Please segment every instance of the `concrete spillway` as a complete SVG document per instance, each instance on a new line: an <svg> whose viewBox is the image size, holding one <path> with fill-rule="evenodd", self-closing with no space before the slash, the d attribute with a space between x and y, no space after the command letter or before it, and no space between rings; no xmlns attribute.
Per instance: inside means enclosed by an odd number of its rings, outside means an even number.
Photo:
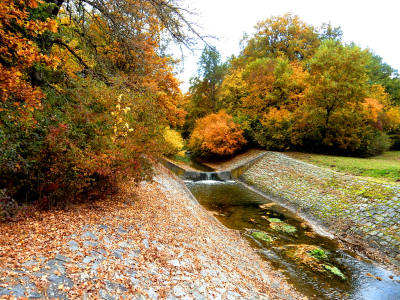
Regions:
<svg viewBox="0 0 400 300"><path fill-rule="evenodd" d="M172 171L177 175L183 180L198 181L210 180L225 181L229 181L238 179L244 172L261 159L265 154L261 154L253 159L239 166L232 169L232 170L212 172L190 171L182 168L167 160L160 158L160 162L165 166Z"/></svg>

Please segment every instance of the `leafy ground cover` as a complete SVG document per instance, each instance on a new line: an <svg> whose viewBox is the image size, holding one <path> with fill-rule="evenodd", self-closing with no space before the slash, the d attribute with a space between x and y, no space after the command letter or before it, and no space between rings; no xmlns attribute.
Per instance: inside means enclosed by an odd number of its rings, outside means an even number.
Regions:
<svg viewBox="0 0 400 300"><path fill-rule="evenodd" d="M368 158L344 157L295 152L288 152L284 154L296 159L322 167L329 168L333 170L342 172L357 176L372 177L380 180L393 182L394 181L400 181L400 151L389 151L381 155Z"/></svg>
<svg viewBox="0 0 400 300"><path fill-rule="evenodd" d="M36 217L13 223L0 223L0 299L15 299L9 292L23 296L35 291L36 298L87 299L115 299L120 297L128 299L155 299L190 298L189 293L198 299L230 299L289 299L305 299L284 282L279 273L270 269L238 234L224 227L195 201L190 196L182 183L174 178L166 169L156 166L155 170L157 174L153 182L143 182L139 185L132 182L122 184L120 192L100 201L80 204L65 210L42 211Z"/></svg>

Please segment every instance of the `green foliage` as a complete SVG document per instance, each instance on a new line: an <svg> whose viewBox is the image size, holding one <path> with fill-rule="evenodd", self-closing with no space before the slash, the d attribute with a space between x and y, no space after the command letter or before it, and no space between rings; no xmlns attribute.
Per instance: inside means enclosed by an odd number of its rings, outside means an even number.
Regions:
<svg viewBox="0 0 400 300"><path fill-rule="evenodd" d="M0 190L0 222L8 221L12 219L18 212L19 211L19 207L15 200L10 197L7 193L7 189L4 189Z"/></svg>
<svg viewBox="0 0 400 300"><path fill-rule="evenodd" d="M77 80L68 94L61 95L53 90L46 90L47 98L43 100L46 109L35 111L36 124L29 126L13 122L3 122L1 126L3 138L8 141L1 146L5 149L1 156L1 185L12 190L17 199L37 200L40 207L47 208L57 204L62 205L69 201L76 201L83 198L97 197L116 188L116 183L129 176L136 181L151 179L152 171L149 153L160 156L163 142L162 130L163 126L163 115L151 106L156 104L156 100L151 104L151 95L142 95L125 90L123 95L117 87L109 87L95 79L87 85L90 79ZM98 96L96 90L102 90L102 94ZM160 120L159 124L154 123L154 119Z"/></svg>
<svg viewBox="0 0 400 300"><path fill-rule="evenodd" d="M397 106L393 106L393 100L397 101L399 89L399 74L368 49L364 50L353 44L347 45L341 42L342 32L340 27L334 27L329 23L324 23L319 29L302 22L298 16L289 13L282 16L272 17L257 24L254 36L245 36L243 40L243 49L238 57L232 57L229 62L230 66L222 83L218 96L217 106L231 114L238 120L251 143L260 145L266 149L279 151L296 150L368 157L382 153L390 147L389 134L393 145L397 147L400 128L400 111Z"/></svg>
<svg viewBox="0 0 400 300"><path fill-rule="evenodd" d="M200 118L204 117L209 114L216 112L217 104L217 98L223 78L227 68L227 65L221 62L220 54L215 46L206 46L203 51L198 63L197 76L191 78L190 83L189 92L185 95L186 103L184 107L188 113L186 119L184 128L186 135L192 131L195 125L195 121Z"/></svg>
<svg viewBox="0 0 400 300"><path fill-rule="evenodd" d="M0 45L3 51L0 56L0 189L6 189L9 196L19 202L36 203L38 207L49 208L55 205L63 206L67 201L79 201L101 196L116 189L121 181L129 177L135 181L151 180L153 174L152 163L153 156L161 156L168 141L167 149L173 153L182 148L182 139L171 133L166 139L162 135L166 126L178 126L182 124L185 112L176 106L181 97L178 80L173 76L173 67L176 62L170 57L162 54L162 40L168 31L182 43L191 44L190 39L180 22L186 23L182 14L176 14L178 8L167 3L151 3L147 1L108 1L95 4L76 1L58 1L59 6L48 2L6 0L0 3L0 19L9 21L0 23ZM67 7L59 7L68 2Z"/></svg>
<svg viewBox="0 0 400 300"><path fill-rule="evenodd" d="M318 248L310 250L309 255L316 258L320 260L322 259L326 259L327 257L327 256L324 250L320 249L321 248Z"/></svg>
<svg viewBox="0 0 400 300"><path fill-rule="evenodd" d="M368 157L380 155L387 151L391 148L391 141L389 135L384 132L379 131L375 131L370 133L371 134L363 136L363 141L358 149L354 152L355 156L362 157Z"/></svg>
<svg viewBox="0 0 400 300"><path fill-rule="evenodd" d="M275 16L258 23L256 27L256 32L254 37L247 39L247 44L243 51L242 57L247 63L253 59L265 57L273 57L275 58L283 55L292 60L302 60L312 57L313 53L319 44L318 34L314 28L301 20L298 16L288 13L282 16Z"/></svg>
<svg viewBox="0 0 400 300"><path fill-rule="evenodd" d="M382 58L378 55L371 52L370 55L369 61L366 67L369 72L369 82L372 86L372 84L379 84L383 86L388 94L392 97L390 98L398 104L396 105L400 105L400 76L397 70L394 70L391 66L384 62Z"/></svg>

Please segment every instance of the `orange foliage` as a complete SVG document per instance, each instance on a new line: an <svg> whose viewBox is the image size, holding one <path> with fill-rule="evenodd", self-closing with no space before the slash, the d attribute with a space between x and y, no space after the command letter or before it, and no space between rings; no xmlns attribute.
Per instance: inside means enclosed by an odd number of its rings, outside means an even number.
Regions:
<svg viewBox="0 0 400 300"><path fill-rule="evenodd" d="M366 98L363 104L366 117L374 122L376 122L378 119L379 114L381 113L383 109L383 105L379 102L379 100L371 98Z"/></svg>
<svg viewBox="0 0 400 300"><path fill-rule="evenodd" d="M220 112L218 113L209 115L196 121L196 126L190 137L189 146L195 151L197 151L203 154L210 153L221 155L230 155L243 146L246 142L243 136L243 130L241 130L239 125L235 124L232 117L224 112Z"/></svg>
<svg viewBox="0 0 400 300"><path fill-rule="evenodd" d="M49 19L45 21L33 20L28 21L29 14L26 8L34 8L38 6L38 2L34 0L17 2L10 0L4 0L0 2L0 55L1 59L0 68L0 99L3 103L1 110L5 110L9 106L15 106L19 109L25 108L31 111L41 107L41 100L45 95L37 88L32 86L27 77L28 73L34 64L54 65L54 60L47 56L41 53L36 44L32 42L32 38L36 37L47 31L57 32L57 25L56 21ZM15 27L19 28L16 32Z"/></svg>

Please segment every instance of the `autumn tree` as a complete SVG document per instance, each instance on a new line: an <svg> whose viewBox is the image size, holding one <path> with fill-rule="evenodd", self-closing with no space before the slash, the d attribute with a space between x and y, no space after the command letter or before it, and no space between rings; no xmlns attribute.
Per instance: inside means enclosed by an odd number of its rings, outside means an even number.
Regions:
<svg viewBox="0 0 400 300"><path fill-rule="evenodd" d="M37 9L39 5L37 1L17 1L7 0L0 3L0 98L2 102L1 111L7 112L11 109L16 108L21 112L25 113L41 107L41 100L44 96L40 89L31 84L34 80L30 76L34 68L43 68L46 66L52 66L55 62L48 55L41 53L40 47L34 41L41 35L57 31L57 22L48 18L44 21L32 18L29 11L33 9Z"/></svg>
<svg viewBox="0 0 400 300"><path fill-rule="evenodd" d="M188 93L185 96L187 100L187 108L188 114L186 119L185 130L187 132L193 129L195 120L203 117L211 113L216 112L217 108L217 96L227 67L226 63L222 63L220 54L215 46L206 46L202 52L198 62L197 76L192 77L190 80L190 85Z"/></svg>
<svg viewBox="0 0 400 300"><path fill-rule="evenodd" d="M240 58L246 62L261 58L267 57L272 58L276 58L282 55L286 56L290 60L304 60L312 57L320 42L318 33L314 27L305 23L296 15L287 12L285 15L281 16L272 17L258 23L255 27L256 33L251 38L245 39L246 44Z"/></svg>
<svg viewBox="0 0 400 300"><path fill-rule="evenodd" d="M354 45L343 45L341 41L342 32L340 28L325 23L318 29L304 23L296 16L287 14L281 17L273 17L257 24L255 36L245 38L242 52L237 58L233 58L226 76L222 84L218 102L220 107L226 109L236 117L247 136L262 146L272 150L280 150L297 149L313 151L336 151L342 153L365 156L378 154L389 147L387 136L383 131L391 121L385 121L386 112L392 116L396 115L395 110L391 109L391 101L388 87L395 83L396 77L392 70L383 64L367 50L362 50Z"/></svg>
<svg viewBox="0 0 400 300"><path fill-rule="evenodd" d="M231 155L243 146L246 142L243 136L243 132L237 124L233 120L232 116L229 115L222 111L216 114L211 114L196 121L196 125L190 137L189 146L192 150L202 155L212 154L223 155Z"/></svg>
<svg viewBox="0 0 400 300"><path fill-rule="evenodd" d="M0 188L5 188L14 198L35 201L39 206L47 207L73 199L78 200L100 195L115 188L117 182L128 176L137 181L148 179L152 176L152 156L161 155L166 143L163 134L166 126L175 126L182 123L185 112L177 108L177 103L181 96L179 84L173 73L175 60L163 54L163 45L168 38L192 47L196 34L193 25L186 19L187 13L179 7L175 1L130 0L122 1L50 1L40 2L32 1L4 1L0 3L1 28L0 53L1 72L0 77L2 104L0 111ZM22 111L27 115L21 119Z"/></svg>
<svg viewBox="0 0 400 300"><path fill-rule="evenodd" d="M366 66L369 72L369 79L370 77L369 84L379 84L385 87L385 90L398 105L400 105L400 76L397 70L394 70L391 66L384 62L382 58L378 55L370 51L370 56L369 61Z"/></svg>

